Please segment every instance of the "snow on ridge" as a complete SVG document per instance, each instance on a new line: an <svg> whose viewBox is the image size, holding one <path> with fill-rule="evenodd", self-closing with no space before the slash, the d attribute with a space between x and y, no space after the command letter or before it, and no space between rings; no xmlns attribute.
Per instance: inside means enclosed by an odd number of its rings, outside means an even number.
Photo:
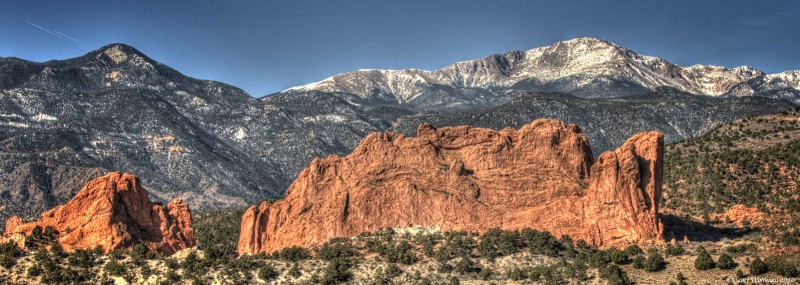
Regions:
<svg viewBox="0 0 800 285"><path fill-rule="evenodd" d="M648 88L668 86L692 93L714 96L723 94L739 83L760 76L781 79L796 89L800 88L800 75L797 71L768 75L753 67L745 66L729 68L723 66L697 64L687 67L678 65L658 57L642 55L613 43L593 37L582 37L524 51L513 51L472 60L460 61L432 71L413 68L400 70L382 69L359 69L353 72L340 74L315 83L290 88L285 91L307 91L311 90L349 92L364 97L371 96L375 90L392 95L400 101L412 100L422 95L427 88L434 84L448 85L457 88L488 88L510 86L524 80L533 79L545 83L560 79L578 77L585 78L590 83L589 78L603 77L634 82ZM508 65L495 59L498 55L508 60ZM557 56L554 62L551 56Z"/></svg>

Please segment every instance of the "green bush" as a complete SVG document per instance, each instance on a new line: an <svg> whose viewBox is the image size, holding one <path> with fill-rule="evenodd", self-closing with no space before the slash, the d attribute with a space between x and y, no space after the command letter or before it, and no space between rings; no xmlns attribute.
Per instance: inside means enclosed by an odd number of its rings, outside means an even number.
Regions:
<svg viewBox="0 0 800 285"><path fill-rule="evenodd" d="M322 245L318 251L316 256L324 260L329 261L335 258L344 257L351 257L356 255L357 253L352 245L348 239L346 242L338 240L332 240Z"/></svg>
<svg viewBox="0 0 800 285"><path fill-rule="evenodd" d="M644 270L651 272L658 271L663 269L665 263L664 259L660 253L656 250L649 250L647 257L644 264Z"/></svg>
<svg viewBox="0 0 800 285"><path fill-rule="evenodd" d="M65 254L61 245L57 242L53 242L51 245L50 249L50 253L54 256L57 257L61 257L65 256Z"/></svg>
<svg viewBox="0 0 800 285"><path fill-rule="evenodd" d="M476 273L482 270L478 267L477 267L475 262L471 259L467 257L462 257L456 264L454 268L457 273L460 274Z"/></svg>
<svg viewBox="0 0 800 285"><path fill-rule="evenodd" d="M551 256L558 256L559 252L564 249L563 244L550 233L546 231L540 231L529 228L524 228L520 233L520 238L523 244L528 247L531 254L539 254ZM583 244L585 244L584 240Z"/></svg>
<svg viewBox="0 0 800 285"><path fill-rule="evenodd" d="M36 240L39 240L43 238L43 230L41 226L37 225L33 228L33 229L30 237Z"/></svg>
<svg viewBox="0 0 800 285"><path fill-rule="evenodd" d="M764 262L766 263L769 270L778 274L785 277L794 277L798 275L797 266L795 263L788 259L777 257L779 256L771 256L766 258Z"/></svg>
<svg viewBox="0 0 800 285"><path fill-rule="evenodd" d="M51 226L46 226L42 234L43 238L44 238L47 240L51 241L55 240L58 236L59 233Z"/></svg>
<svg viewBox="0 0 800 285"><path fill-rule="evenodd" d="M508 274L508 278L514 281L518 281L527 278L527 274L525 271L518 267L514 267Z"/></svg>
<svg viewBox="0 0 800 285"><path fill-rule="evenodd" d="M348 271L351 268L352 264L350 261L344 258L335 258L329 262L320 281L322 285L323 284L337 284L349 281L352 277L352 273Z"/></svg>
<svg viewBox="0 0 800 285"><path fill-rule="evenodd" d="M637 269L644 269L645 265L646 259L645 257L641 255L637 255L633 260L633 267Z"/></svg>
<svg viewBox="0 0 800 285"><path fill-rule="evenodd" d="M136 244L132 249L129 255L134 259L143 259L148 258L148 254L149 250L142 244Z"/></svg>
<svg viewBox="0 0 800 285"><path fill-rule="evenodd" d="M716 267L720 269L732 269L736 267L736 265L733 259L730 255L726 254L722 254L719 258L716 264Z"/></svg>
<svg viewBox="0 0 800 285"><path fill-rule="evenodd" d="M275 268L273 264L271 263L267 263L267 264L259 268L258 275L259 278L266 281L270 281L278 277L280 274Z"/></svg>
<svg viewBox="0 0 800 285"><path fill-rule="evenodd" d="M715 263L713 259L710 255L710 254L705 251L702 251L696 258L694 262L694 265L697 270L707 270L715 268Z"/></svg>
<svg viewBox="0 0 800 285"><path fill-rule="evenodd" d="M30 277L34 277L39 276L41 275L43 271L41 267L37 264L31 264L26 271L26 275Z"/></svg>
<svg viewBox="0 0 800 285"><path fill-rule="evenodd" d="M381 252L383 257L389 262L392 263L399 262L404 264L409 265L416 263L419 259L414 251L414 247L407 241L403 240L396 245L389 245Z"/></svg>
<svg viewBox="0 0 800 285"><path fill-rule="evenodd" d="M403 271L395 264L389 264L383 271L384 274L386 278L393 278L400 275Z"/></svg>
<svg viewBox="0 0 800 285"><path fill-rule="evenodd" d="M189 252L181 263L181 267L185 273L194 274L202 272L206 266L204 266L203 261L198 255L196 251L193 250Z"/></svg>
<svg viewBox="0 0 800 285"><path fill-rule="evenodd" d="M73 266L81 267L86 268L91 268L94 264L95 259L93 251L88 250L80 249L76 249L75 252L68 257L68 263Z"/></svg>
<svg viewBox="0 0 800 285"><path fill-rule="evenodd" d="M588 256L588 260L587 261L589 265L590 266L594 268L600 268L606 265L610 260L608 257L607 253L604 251L595 250L591 250L591 251Z"/></svg>
<svg viewBox="0 0 800 285"><path fill-rule="evenodd" d="M15 261L16 260L12 257L8 255L0 255L0 266L5 267L3 268L9 269L14 265Z"/></svg>
<svg viewBox="0 0 800 285"><path fill-rule="evenodd" d="M762 261L759 257L756 257L753 261L750 266L750 274L755 275L760 275L765 273L768 272L768 268L767 264Z"/></svg>
<svg viewBox="0 0 800 285"><path fill-rule="evenodd" d="M310 258L310 252L306 249L298 246L294 246L289 248L285 248L281 250L278 256L279 258L287 261L296 262L302 261Z"/></svg>
<svg viewBox="0 0 800 285"><path fill-rule="evenodd" d="M123 276L126 272L126 268L120 263L115 259L111 258L106 264L105 263L104 270L108 275L113 276Z"/></svg>
<svg viewBox="0 0 800 285"><path fill-rule="evenodd" d="M665 250L665 254L672 256L679 256L684 254L685 253L685 249L679 244L673 246L672 244L667 244Z"/></svg>
<svg viewBox="0 0 800 285"><path fill-rule="evenodd" d="M175 272L175 270L170 269L166 272L165 276L166 282L169 284L174 284L180 281L181 280L181 276Z"/></svg>
<svg viewBox="0 0 800 285"><path fill-rule="evenodd" d="M633 257L640 254L642 254L645 252L636 244L632 244L625 249L626 254L630 257Z"/></svg>
<svg viewBox="0 0 800 285"><path fill-rule="evenodd" d="M626 263L629 259L629 258L628 254L624 251L614 248L612 248L607 251L611 262L613 262L617 264L621 264Z"/></svg>
<svg viewBox="0 0 800 285"><path fill-rule="evenodd" d="M616 265L612 265L607 267L601 268L600 273L600 277L607 279L607 284L612 285L626 285L631 283L627 275L621 268Z"/></svg>

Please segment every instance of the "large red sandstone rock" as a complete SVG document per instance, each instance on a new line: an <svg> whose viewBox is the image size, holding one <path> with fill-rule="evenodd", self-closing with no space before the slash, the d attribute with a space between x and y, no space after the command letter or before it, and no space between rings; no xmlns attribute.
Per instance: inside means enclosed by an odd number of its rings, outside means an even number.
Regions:
<svg viewBox="0 0 800 285"><path fill-rule="evenodd" d="M114 172L90 181L74 198L64 205L58 206L42 214L38 221L25 224L17 217L10 218L6 223L6 237L18 233L30 234L35 226L45 227L50 226L60 233L58 240L65 250L70 251L83 248L93 248L99 244L105 252L121 248L127 248L140 243L153 250L169 254L195 245L191 214L187 204L178 199L169 203L166 207L160 204L155 204L149 200L147 191L141 187L139 179L133 175Z"/></svg>
<svg viewBox="0 0 800 285"><path fill-rule="evenodd" d="M240 254L272 251L294 245L307 246L322 243L334 237L349 237L384 227L411 226L440 226L444 230L484 231L491 228L516 229L529 227L588 241L600 246L614 245L640 241L662 241L663 227L657 215L657 204L661 191L663 136L657 132L637 134L616 151L602 154L595 165L587 139L578 127L554 120L535 120L518 130L507 128L499 131L467 127L436 128L423 124L418 128L418 138L408 138L390 133L375 133L368 135L352 153L344 158L333 155L313 160L287 190L286 198L272 203L266 202L248 209L242 219L238 250Z"/></svg>

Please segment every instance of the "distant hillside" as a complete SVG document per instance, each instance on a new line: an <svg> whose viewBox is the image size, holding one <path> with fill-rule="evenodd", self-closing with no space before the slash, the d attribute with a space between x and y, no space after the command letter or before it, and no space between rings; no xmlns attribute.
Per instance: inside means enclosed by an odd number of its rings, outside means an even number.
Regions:
<svg viewBox="0 0 800 285"><path fill-rule="evenodd" d="M664 171L664 192L662 204L665 208L682 214L708 219L709 214L716 217L738 204L754 207L767 214L765 230L774 240L793 245L800 245L800 112L796 109L769 115L747 117L722 126L703 136L684 140L666 147Z"/></svg>

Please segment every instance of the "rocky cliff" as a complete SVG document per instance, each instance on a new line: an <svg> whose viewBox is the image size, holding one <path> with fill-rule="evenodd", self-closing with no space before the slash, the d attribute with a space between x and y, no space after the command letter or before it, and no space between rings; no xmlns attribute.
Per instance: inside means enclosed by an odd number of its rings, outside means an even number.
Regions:
<svg viewBox="0 0 800 285"><path fill-rule="evenodd" d="M179 199L171 202L166 206L151 202L145 189L141 187L139 178L133 175L114 172L90 181L74 198L64 205L58 206L42 214L38 221L23 224L21 219L12 216L6 223L6 237L18 233L24 233L29 236L37 225L43 228L50 226L58 232L58 241L66 251L84 248L93 248L99 245L106 252L116 249L130 247L136 244L143 244L152 250L171 254L181 249L191 247L195 245L191 214L188 205Z"/></svg>
<svg viewBox="0 0 800 285"><path fill-rule="evenodd" d="M264 202L247 210L243 216L238 250L240 254L272 251L294 245L307 246L324 242L333 237L349 237L384 227L421 225L426 226L439 225L444 230L482 231L495 227L506 229L534 228L589 241L600 246L605 246L640 241L661 241L663 228L657 214L661 185L663 154L663 136L656 132L637 134L616 151L603 154L595 164L587 138L578 127L554 120L539 119L517 130L509 128L498 131L464 126L437 128L424 124L419 126L417 139L389 133L374 133L366 137L351 154L343 158L334 155L315 159L288 188L286 198L272 203Z"/></svg>

